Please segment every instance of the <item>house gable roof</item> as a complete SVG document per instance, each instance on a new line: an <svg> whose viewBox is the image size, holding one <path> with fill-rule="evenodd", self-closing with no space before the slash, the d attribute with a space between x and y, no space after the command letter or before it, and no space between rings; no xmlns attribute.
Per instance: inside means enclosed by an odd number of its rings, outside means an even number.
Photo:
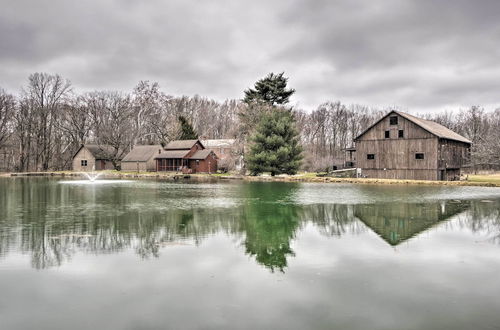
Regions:
<svg viewBox="0 0 500 330"><path fill-rule="evenodd" d="M169 142L165 148L167 150L178 150L191 149L196 143L200 143L200 145L204 148L205 148L202 143L198 140L194 140L174 140Z"/></svg>
<svg viewBox="0 0 500 330"><path fill-rule="evenodd" d="M193 154L193 155L189 157L189 159L198 160L203 160L207 158L212 152L213 154L212 150L206 149L202 150L199 150Z"/></svg>
<svg viewBox="0 0 500 330"><path fill-rule="evenodd" d="M160 150L163 151L162 145L138 145L133 148L122 160L122 162L146 162L159 153Z"/></svg>
<svg viewBox="0 0 500 330"><path fill-rule="evenodd" d="M435 122L419 118L408 114L403 112L393 110L388 113L384 116L371 125L355 138L354 140L358 139L376 125L386 118L392 114L396 114L410 121L432 134L440 138L452 140L472 144L472 142L466 138L439 124Z"/></svg>
<svg viewBox="0 0 500 330"><path fill-rule="evenodd" d="M166 150L154 157L154 159L181 159L185 157L190 151L191 150Z"/></svg>
<svg viewBox="0 0 500 330"><path fill-rule="evenodd" d="M83 145L81 145L81 146L75 154L73 158L80 152L82 148L86 148L93 156L95 159L104 160L108 160L112 158L111 156L115 153L115 148L109 145L86 144ZM119 151L117 160L121 160L119 156L121 155L121 151Z"/></svg>

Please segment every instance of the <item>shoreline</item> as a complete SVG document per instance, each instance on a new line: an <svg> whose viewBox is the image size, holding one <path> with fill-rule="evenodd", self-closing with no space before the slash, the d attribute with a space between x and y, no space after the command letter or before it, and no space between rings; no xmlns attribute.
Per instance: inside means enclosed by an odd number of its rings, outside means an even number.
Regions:
<svg viewBox="0 0 500 330"><path fill-rule="evenodd" d="M173 173L143 172L138 173L132 172L103 171L99 177L109 179L131 179L163 179L176 181L183 180L209 181L228 180L237 180L255 182L294 182L317 183L338 183L361 184L406 185L421 185L464 186L500 187L500 179L498 182L478 181L437 181L415 180L382 179L368 178L349 178L321 177L305 175L283 176L249 176L225 174L195 174L185 175L181 173ZM68 177L73 178L82 176L80 172L62 171L53 171L49 172L34 172L12 173L0 173L0 177Z"/></svg>

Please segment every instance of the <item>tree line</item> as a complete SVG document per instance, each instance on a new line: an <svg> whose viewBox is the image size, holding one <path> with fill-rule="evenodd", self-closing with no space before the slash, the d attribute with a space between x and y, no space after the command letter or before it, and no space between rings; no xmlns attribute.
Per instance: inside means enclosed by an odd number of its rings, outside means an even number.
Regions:
<svg viewBox="0 0 500 330"><path fill-rule="evenodd" d="M156 82L140 81L131 92L99 91L76 93L70 81L56 74L36 73L30 75L27 82L18 95L12 95L0 88L0 171L37 171L70 169L73 155L83 143L90 143L112 145L114 152L112 158L118 160L136 144L164 144L185 134L187 125L191 125L195 134L199 137L211 139L233 138L240 142L240 153L251 159L265 161L248 169L254 172L269 171L279 173L293 172L299 166L305 170L315 171L324 169L343 162L345 148L351 146L354 138L388 110L361 105L347 105L338 101L326 102L310 112L288 105L289 97L296 91L287 87L287 78L281 74L270 74L245 91L242 100L228 100L220 102L199 96L172 96L162 91ZM424 119L434 120L473 141L471 164L477 167L500 168L500 109L488 112L477 105L462 110L420 115ZM286 145L275 142L273 152L282 156L276 158L272 153L265 154L262 146L268 146L270 140L266 141L266 136L288 141ZM296 130L296 134L287 137L274 129L270 122L288 126L287 131ZM278 168L283 161L295 164L288 168Z"/></svg>

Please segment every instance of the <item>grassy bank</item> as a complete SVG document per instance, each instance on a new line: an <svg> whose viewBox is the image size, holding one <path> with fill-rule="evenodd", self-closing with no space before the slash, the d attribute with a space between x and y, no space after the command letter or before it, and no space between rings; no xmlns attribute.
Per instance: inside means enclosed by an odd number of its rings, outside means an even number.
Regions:
<svg viewBox="0 0 500 330"><path fill-rule="evenodd" d="M135 172L113 171L102 171L99 178L113 178L158 179L173 180L188 179L200 181L215 180L234 180L257 181L296 182L340 183L365 184L401 184L424 185L470 186L477 186L500 187L500 174L469 175L465 181L436 181L414 180L381 179L359 178L340 178L320 176L314 173L302 173L291 176L244 176L230 173L222 174L199 174L183 175L182 173L166 172ZM0 176L24 176L47 176L70 177L84 177L81 173L69 171L60 171L58 172L43 172L21 173L4 173Z"/></svg>
<svg viewBox="0 0 500 330"><path fill-rule="evenodd" d="M488 174L470 175L468 176L468 180L469 182L482 183L490 183L498 185L500 185L500 173L495 173L497 174Z"/></svg>

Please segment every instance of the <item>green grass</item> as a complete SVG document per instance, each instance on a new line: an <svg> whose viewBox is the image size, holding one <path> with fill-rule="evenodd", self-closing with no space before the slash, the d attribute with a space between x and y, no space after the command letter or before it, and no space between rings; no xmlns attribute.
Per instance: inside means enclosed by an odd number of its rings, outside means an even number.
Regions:
<svg viewBox="0 0 500 330"><path fill-rule="evenodd" d="M500 174L484 174L480 175L468 175L468 181L472 182L485 183L489 183L500 184Z"/></svg>

